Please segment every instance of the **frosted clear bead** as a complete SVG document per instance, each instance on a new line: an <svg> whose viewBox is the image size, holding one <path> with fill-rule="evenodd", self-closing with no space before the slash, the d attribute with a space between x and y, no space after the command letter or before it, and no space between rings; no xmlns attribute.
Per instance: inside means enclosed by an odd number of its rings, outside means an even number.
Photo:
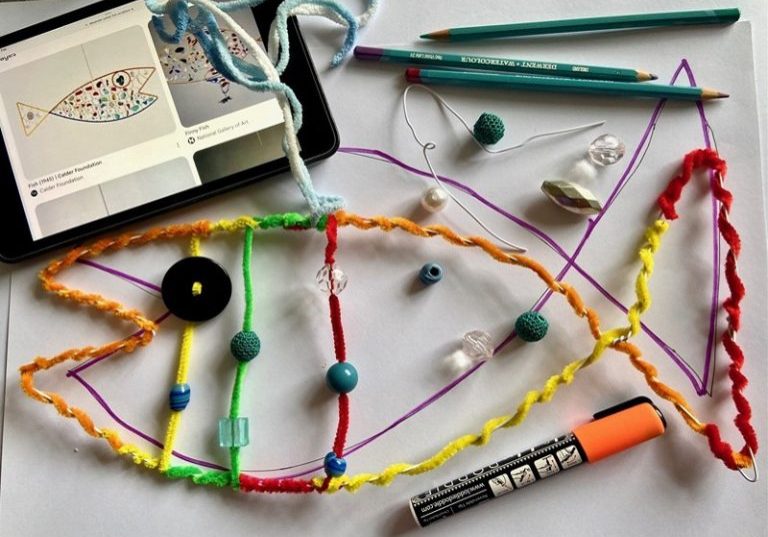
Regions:
<svg viewBox="0 0 768 537"><path fill-rule="evenodd" d="M579 159L572 167L568 174L568 180L574 183L585 185L592 183L597 176L597 170L594 164L588 159Z"/></svg>
<svg viewBox="0 0 768 537"><path fill-rule="evenodd" d="M606 134L599 137L592 142L588 149L588 154L591 160L596 164L603 166L614 164L620 160L624 156L625 150L625 145L617 136L610 134Z"/></svg>
<svg viewBox="0 0 768 537"><path fill-rule="evenodd" d="M450 378L454 378L464 373L473 367L476 363L462 350L457 350L444 359L444 367L445 371Z"/></svg>
<svg viewBox="0 0 768 537"><path fill-rule="evenodd" d="M476 361L488 359L493 356L493 347L490 334L484 331L476 330L465 334L463 338L463 352L472 359Z"/></svg>
<svg viewBox="0 0 768 537"><path fill-rule="evenodd" d="M330 265L326 264L317 272L316 280L321 290L326 293L332 293L336 295L340 294L346 287L348 279L346 275L341 269L333 267Z"/></svg>
<svg viewBox="0 0 768 537"><path fill-rule="evenodd" d="M230 448L235 447L246 447L249 443L249 425L248 418L242 417L236 418L221 418L218 424L219 432L218 436L220 447Z"/></svg>
<svg viewBox="0 0 768 537"><path fill-rule="evenodd" d="M444 189L437 187L432 187L424 192L421 201L423 208L428 211L433 213L438 212L444 209L450 200L450 196Z"/></svg>

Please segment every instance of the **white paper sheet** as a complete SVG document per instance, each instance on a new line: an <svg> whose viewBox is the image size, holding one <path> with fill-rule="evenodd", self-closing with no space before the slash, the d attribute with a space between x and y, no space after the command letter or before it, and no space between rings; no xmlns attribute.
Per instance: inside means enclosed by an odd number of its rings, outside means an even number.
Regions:
<svg viewBox="0 0 768 537"><path fill-rule="evenodd" d="M487 448L469 450L430 475L397 479L391 487L328 497L249 496L169 482L120 460L53 411L20 395L16 367L38 355L49 356L71 346L98 343L131 332L131 328L53 301L37 290L37 260L13 274L0 514L2 536L71 535L97 532L118 535L176 533L385 535L417 534L405 502L412 495L568 430L601 409L649 390L624 357L610 352L516 429L499 432ZM431 241L342 230L338 260L351 279L342 297L350 359L358 366L362 380L352 395L351 443L375 433L449 381L442 364L467 330L483 328L499 339L542 292L540 282L528 274ZM766 527L766 487L749 485L711 458L704 440L691 433L667 404L659 402L671 425L666 436L600 463L539 484L436 525L425 532L465 535L471 532L582 535L714 534L728 531L757 536ZM766 309L764 214L753 75L749 24L722 29L662 30L587 38L523 41L511 51L500 44L474 46L486 52L536 58L624 65L652 70L666 82L684 57L701 83L732 93L731 99L704 107L730 169L729 184L736 198L732 217L745 242L740 268L748 289L741 341L748 357L746 372L754 380L748 389L762 444L766 441L765 335ZM321 456L328 450L335 424L335 402L324 390L322 376L333 360L326 304L313 281L322 260L321 235L258 235L255 254L257 328L265 347L248 376L245 409L251 421L252 444L244 454L246 468L276 468ZM538 143L519 153L493 158L475 153L458 127L421 95L413 95L412 112L420 132L439 146L431 155L439 172L471 186L510 212L536 223L570 252L584 232L584 222L564 216L543 202L538 184L568 168L598 133L613 132L626 140L628 156L601 174L593 189L605 198L622 174L654 108L654 102L454 90L440 90L468 119L490 110L506 118L508 143L542 131L605 118L606 128ZM524 393L589 348L589 335L560 299L553 299L543 310L553 325L547 338L536 346L516 343L439 402L349 459L350 472L377 471L393 461L423 459L459 434L476 431L485 419L513 410ZM578 262L624 304L630 302L638 264L633 253L655 211L653 202L687 150L703 145L699 116L690 104L670 103L664 110L645 160L580 255ZM711 273L711 208L704 188L692 187L662 248L652 286L656 299L645 321L701 372ZM400 69L351 63L322 77L345 146L377 147L421 169L420 150L410 139L398 104L403 86ZM192 364L193 401L186 416L178 449L226 465L226 457L215 445L215 419L224 413L235 365L225 349L242 313L237 241L215 240L203 248L230 269L237 295L223 315L199 328ZM168 321L150 348L108 360L83 375L107 397L123 418L157 436L163 434L168 386L175 366L180 323ZM429 183L390 165L342 153L312 169L319 190L345 194L352 212L412 216L423 222L443 222L466 234L479 229L454 207L428 219L417 209L418 196ZM284 176L146 224L302 209L300 198L290 179ZM492 3L469 10L422 2L405 19L386 6L361 40L366 44L406 44L421 31L456 23L482 22ZM684 393L705 418L717 420L733 443L738 439L732 428L724 353L719 353L715 397L698 399L686 377L645 334L636 340L666 379ZM163 309L155 297L84 266L64 278L155 314ZM184 248L162 245L106 258L102 261L156 283ZM468 201L495 230L522 244L554 272L563 267L563 259L504 218ZM59 373L47 373L39 380L91 412L98 424L110 423L106 415L80 387ZM566 277L601 314L605 328L622 323L622 314L573 271ZM426 291L413 283L419 266L433 259L445 266L446 278ZM525 18L544 18L548 12L531 7ZM321 59L327 49L311 39Z"/></svg>

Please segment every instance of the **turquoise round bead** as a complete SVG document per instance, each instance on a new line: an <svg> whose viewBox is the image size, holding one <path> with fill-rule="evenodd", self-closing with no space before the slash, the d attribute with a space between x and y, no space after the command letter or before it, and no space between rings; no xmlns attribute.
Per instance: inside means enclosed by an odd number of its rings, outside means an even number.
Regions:
<svg viewBox="0 0 768 537"><path fill-rule="evenodd" d="M241 331L232 338L230 345L230 349L233 356L240 362L247 362L252 360L257 357L260 351L261 345L260 339L256 333L252 331Z"/></svg>
<svg viewBox="0 0 768 537"><path fill-rule="evenodd" d="M477 141L484 145L493 145L500 141L504 135L505 129L503 120L499 116L487 112L480 115L473 128L473 134Z"/></svg>
<svg viewBox="0 0 768 537"><path fill-rule="evenodd" d="M539 313L534 311L528 311L519 316L515 323L515 330L519 338L527 342L535 342L541 340L546 336L548 329L548 322L546 318Z"/></svg>
<svg viewBox="0 0 768 537"><path fill-rule="evenodd" d="M329 452L324 459L324 467L326 474L330 477L339 477L345 474L347 466L345 459L337 456L334 452Z"/></svg>
<svg viewBox="0 0 768 537"><path fill-rule="evenodd" d="M338 362L329 368L326 375L326 383L331 390L340 394L351 392L356 386L358 382L358 373L354 366L347 362Z"/></svg>

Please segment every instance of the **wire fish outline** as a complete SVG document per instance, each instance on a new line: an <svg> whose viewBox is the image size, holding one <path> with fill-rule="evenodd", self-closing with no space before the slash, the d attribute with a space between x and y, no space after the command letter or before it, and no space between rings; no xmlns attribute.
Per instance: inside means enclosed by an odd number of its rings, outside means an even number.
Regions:
<svg viewBox="0 0 768 537"><path fill-rule="evenodd" d="M77 87L62 98L48 110L35 106L30 105L17 101L16 105L19 118L26 136L30 137L33 133L44 121L49 116L55 116L64 119L86 123L110 123L130 118L150 108L160 97L155 94L141 92L156 72L155 66L135 66L115 70L104 74L88 81ZM133 80L133 76L130 73L138 70L147 70L149 73L143 83L135 90L138 94L151 98L151 102L145 107L133 114L129 114L120 118L104 120L89 120L70 117L53 112L70 97L74 95L79 91L84 91L86 87L100 80L109 78L110 82L113 77L120 73L127 73ZM42 117L37 120L31 130L28 131L22 111L22 107L28 109L35 110L45 113ZM120 86L121 89L126 89L130 81L124 86Z"/></svg>

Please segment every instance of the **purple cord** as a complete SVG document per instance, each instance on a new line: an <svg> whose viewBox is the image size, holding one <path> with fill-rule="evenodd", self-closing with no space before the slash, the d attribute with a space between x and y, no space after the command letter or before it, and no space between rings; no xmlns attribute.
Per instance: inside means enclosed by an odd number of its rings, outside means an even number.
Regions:
<svg viewBox="0 0 768 537"><path fill-rule="evenodd" d="M127 430L142 438L149 443L163 450L163 443L159 441L123 420L117 415L106 401L95 388L82 378L78 373L70 371L68 375L78 381L94 398L101 407L119 424ZM227 470L227 468L202 460L190 457L175 450L171 452L177 457L190 463L209 468L219 470Z"/></svg>
<svg viewBox="0 0 768 537"><path fill-rule="evenodd" d="M441 181L454 187L468 194L481 203L515 223L536 236L563 257L567 257L567 254L557 242L544 232L533 225L505 210L484 197L470 187L451 178L440 175L437 176ZM370 155L377 156L414 174L426 177L432 177L431 173L416 168L381 150L358 147L340 147L337 152L355 155Z"/></svg>
<svg viewBox="0 0 768 537"><path fill-rule="evenodd" d="M599 222L630 178L632 170L646 145L666 101L662 99L655 108L648 125L628 165L600 214L593 220L589 220L585 234L570 257L559 244L542 230L504 210L469 187L451 178L439 176L442 181L466 193L491 209L517 224L536 236L567 261L556 278L560 280L573 268L583 276L602 294L619 309L626 313L627 309L578 264L576 260ZM664 341L643 323L642 328L687 375L699 395L706 393L706 386L711 370L712 347L717 316L719 281L719 238L716 220L718 205L713 197L714 254L715 258L713 299L710 320L710 330L703 382L694 377L695 373ZM363 448L440 399L481 368L487 362L480 362L408 412L375 434L351 446L344 454L349 455ZM159 448L164 447L161 442L124 421L114 411L96 389L84 380L79 373L109 357L115 353L109 353L70 370L66 375L76 379L94 398L101 407L121 426ZM357 147L342 147L339 152L356 155L370 155L377 156L414 174L429 177L429 173L411 166L381 150ZM90 260L80 260L84 264L159 292L158 286L131 275ZM217 470L226 471L225 467L173 451L175 456L190 463ZM687 60L683 59L672 77L671 84L675 82L683 69L686 73L692 86L696 84ZM711 147L706 118L701 102L697 106L703 128L706 147ZM284 479L301 477L322 470L321 465L302 472L279 477ZM552 296L549 290L541 296L531 309L540 310ZM499 352L517 335L513 331L494 349L494 354ZM155 322L160 323L169 316L168 311ZM282 470L246 470L246 472L265 472Z"/></svg>
<svg viewBox="0 0 768 537"><path fill-rule="evenodd" d="M76 262L98 269L102 271L116 276L122 279L130 281L149 289L159 292L163 291L160 287L137 277L118 270L96 262L88 259L81 258Z"/></svg>
<svg viewBox="0 0 768 537"><path fill-rule="evenodd" d="M720 238L718 226L718 219L719 203L715 196L711 194L712 212L713 256L713 291L711 300L710 319L706 353L707 357L705 361L703 378L701 389L696 389L699 396L707 393L707 387L709 383L711 371L714 367L716 353L714 341L717 321L717 312L719 308L720 270ZM711 150L712 144L709 134L708 125L702 102L697 100L696 104L699 114L706 147ZM696 86L696 80L694 74L687 61L683 59L683 65L689 81L692 86ZM710 183L712 193L717 181L715 173L710 170Z"/></svg>
<svg viewBox="0 0 768 537"><path fill-rule="evenodd" d="M572 267L580 273L617 307L626 313L627 309L580 266L575 262L600 221L631 177L635 165L641 157L643 149L648 142L666 101L664 98L657 103L648 125L626 168L619 181L614 188L602 210L594 220L590 219L585 233L573 254L569 256L555 241L541 230L497 206L474 190L454 179L438 175L440 180L468 194L483 204L537 236L557 253L566 260L566 264L557 276L557 280L562 280ZM643 323L641 325L643 329L681 369L688 378L698 395L706 394L709 375L718 305L720 272L719 267L719 236L717 232L717 201L712 195L713 205L714 252L714 276L712 302L710 313L710 322L703 380L697 373L679 354ZM412 173L426 177L433 177L430 173L413 167L382 150L354 147L341 147L338 152L356 155L375 155ZM687 60L683 59L673 75L670 84L674 84L682 71L686 72L691 85L695 86L695 80ZM702 124L705 144L707 148L711 147L706 118L701 101L696 104ZM552 290L547 290L531 309L539 312L552 296ZM513 330L497 348L497 353L515 338L516 334Z"/></svg>
<svg viewBox="0 0 768 537"><path fill-rule="evenodd" d="M91 367L117 353L117 349L87 361L72 369L67 372L66 376L69 377L73 376ZM168 311L154 320L155 324L160 324L170 316L172 312ZM133 333L130 337L134 337L142 335L144 332L143 328Z"/></svg>

